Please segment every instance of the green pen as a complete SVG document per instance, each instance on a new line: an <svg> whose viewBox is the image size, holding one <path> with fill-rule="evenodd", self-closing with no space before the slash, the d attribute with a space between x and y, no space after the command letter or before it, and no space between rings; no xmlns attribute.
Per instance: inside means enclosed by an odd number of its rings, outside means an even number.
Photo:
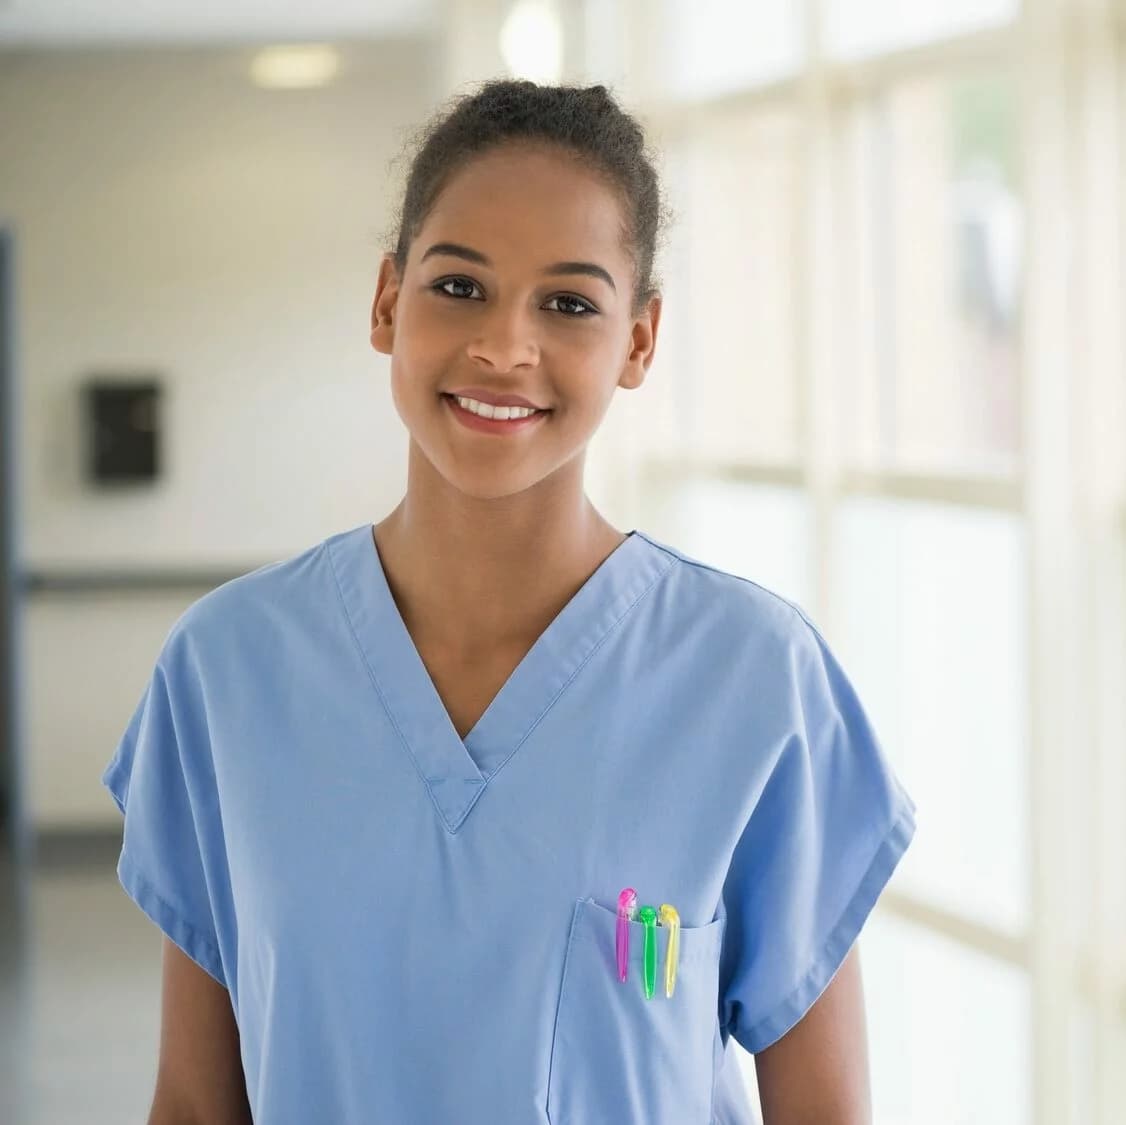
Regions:
<svg viewBox="0 0 1126 1125"><path fill-rule="evenodd" d="M657 937L656 932L657 912L651 905L641 906L638 912L638 920L645 924L644 939L644 985L646 998L650 999L654 996L657 955Z"/></svg>

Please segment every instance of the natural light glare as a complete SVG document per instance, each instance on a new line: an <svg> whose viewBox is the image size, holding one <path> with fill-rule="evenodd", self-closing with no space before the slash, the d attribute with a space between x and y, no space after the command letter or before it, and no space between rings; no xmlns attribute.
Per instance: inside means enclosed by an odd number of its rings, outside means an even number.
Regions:
<svg viewBox="0 0 1126 1125"><path fill-rule="evenodd" d="M752 116L736 113L718 115L700 128L686 147L688 210L684 220L689 288L687 305L673 312L684 318L692 355L688 427L690 448L697 457L785 464L795 463L799 444L797 274L800 251L800 136L794 116L787 112L762 112Z"/></svg>
<svg viewBox="0 0 1126 1125"><path fill-rule="evenodd" d="M871 1067L878 1080L873 1085L874 1121L882 1125L1028 1125L1032 1121L1031 1082L1030 990L1027 972L899 919L878 907L858 938L865 990Z"/></svg>
<svg viewBox="0 0 1126 1125"><path fill-rule="evenodd" d="M1012 936L1022 934L1030 918L1029 752L1025 540L1019 515L951 504L858 497L842 502L836 528L838 571L834 601L842 655L891 760L926 816L897 876L905 893Z"/></svg>
<svg viewBox="0 0 1126 1125"><path fill-rule="evenodd" d="M551 0L519 0L512 8L502 27L500 38L501 52L510 73L514 77L541 83L559 83L562 70L563 47L561 22L557 4Z"/></svg>
<svg viewBox="0 0 1126 1125"><path fill-rule="evenodd" d="M926 3L905 3L901 0L829 0L826 12L826 46L830 54L843 57L853 57L920 44L1007 23L1016 15L1019 0L948 0Z"/></svg>
<svg viewBox="0 0 1126 1125"><path fill-rule="evenodd" d="M696 0L692 4L679 0L664 0L664 66L655 71L670 88L654 92L658 97L699 98L770 81L795 72L801 60L801 6L786 0L762 0L753 4L743 0Z"/></svg>

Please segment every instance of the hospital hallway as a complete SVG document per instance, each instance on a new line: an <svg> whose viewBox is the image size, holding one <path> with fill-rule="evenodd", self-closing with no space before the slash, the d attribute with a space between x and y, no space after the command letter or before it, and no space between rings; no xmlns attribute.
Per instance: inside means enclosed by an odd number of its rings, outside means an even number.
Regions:
<svg viewBox="0 0 1126 1125"><path fill-rule="evenodd" d="M27 868L17 868L9 851L0 847L0 1122L7 1125L117 1125L146 1120L153 1089L159 1037L160 934L126 897L115 876L120 834L97 832L54 836L41 842L37 859Z"/></svg>

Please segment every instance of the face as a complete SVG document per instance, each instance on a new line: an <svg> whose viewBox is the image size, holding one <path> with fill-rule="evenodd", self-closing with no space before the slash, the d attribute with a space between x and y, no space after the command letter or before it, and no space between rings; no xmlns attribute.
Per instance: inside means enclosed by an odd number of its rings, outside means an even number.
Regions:
<svg viewBox="0 0 1126 1125"><path fill-rule="evenodd" d="M557 152L523 148L497 151L475 159L448 182L411 245L403 277L397 276L391 254L382 260L372 312L371 345L391 357L392 394L397 411L429 465L462 492L482 498L496 498L580 477L585 448L608 408L616 387L638 388L653 358L661 301L654 296L642 316L632 317L633 264L622 240L623 215L616 196L601 180ZM468 389L521 396L547 412L516 424L493 424L488 432L465 421L449 392Z"/></svg>

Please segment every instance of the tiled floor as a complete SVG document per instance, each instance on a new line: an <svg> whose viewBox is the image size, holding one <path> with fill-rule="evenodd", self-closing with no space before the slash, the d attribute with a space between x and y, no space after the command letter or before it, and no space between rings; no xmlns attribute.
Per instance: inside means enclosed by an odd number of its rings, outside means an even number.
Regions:
<svg viewBox="0 0 1126 1125"><path fill-rule="evenodd" d="M161 934L123 892L116 878L116 845L113 839L86 843L81 853L39 859L31 871L18 876L7 857L0 854L0 1121L5 1125L145 1125L152 1096L159 1039Z"/></svg>

